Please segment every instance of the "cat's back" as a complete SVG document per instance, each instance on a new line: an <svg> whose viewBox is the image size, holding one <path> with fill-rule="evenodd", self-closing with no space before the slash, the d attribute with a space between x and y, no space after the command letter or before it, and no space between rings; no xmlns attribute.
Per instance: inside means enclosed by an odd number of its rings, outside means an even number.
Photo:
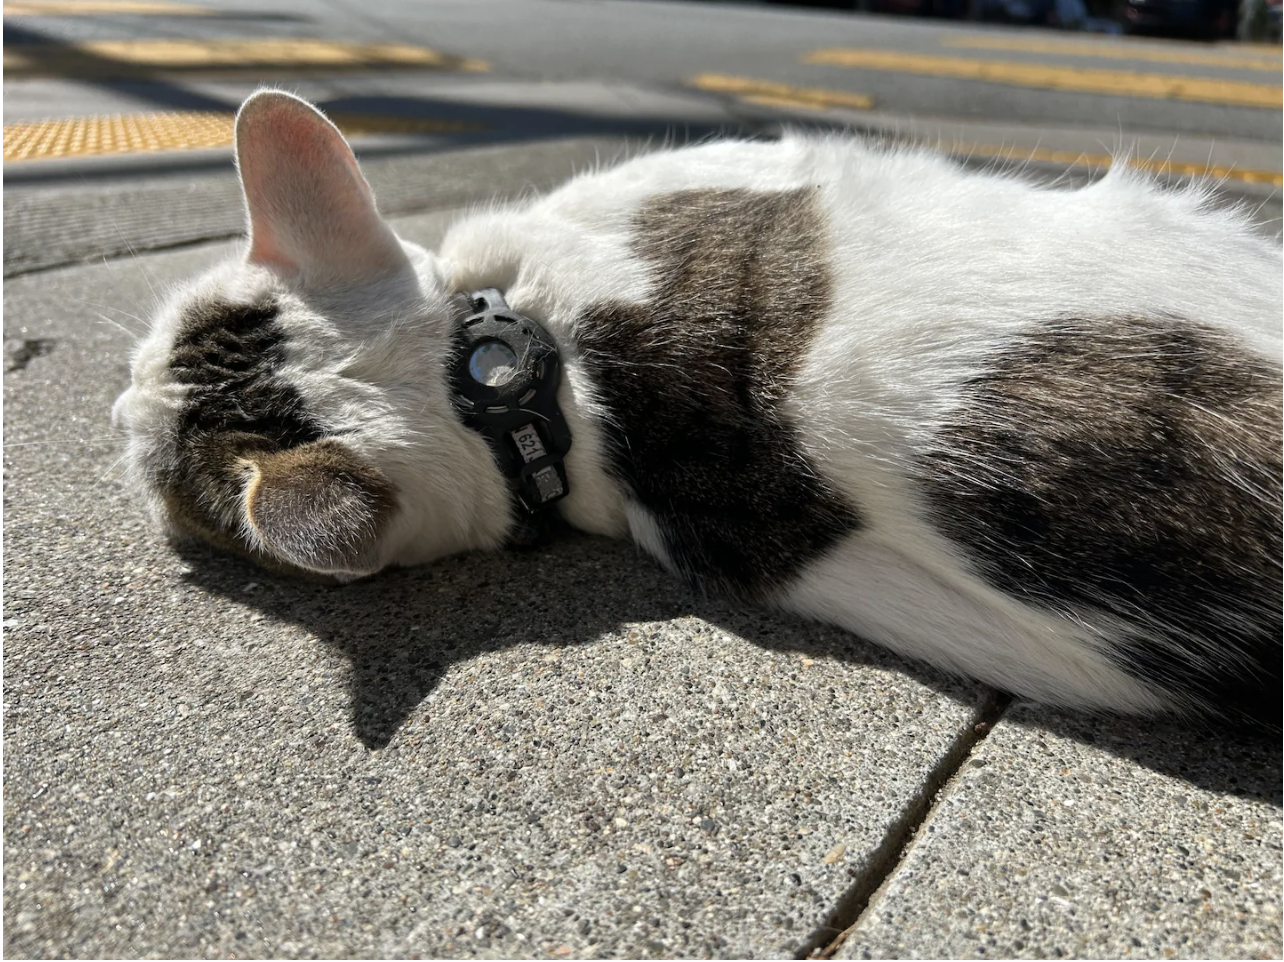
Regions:
<svg viewBox="0 0 1284 962"><path fill-rule="evenodd" d="M521 212L479 218L454 236L465 285L508 285L514 300L558 328L605 408L606 455L624 488L633 536L667 564L699 584L776 602L853 629L894 648L1054 702L1144 710L1243 696L1247 713L1278 715L1281 255L1240 213L1216 209L1201 188L1166 189L1122 168L1079 190L1039 187L1017 177L964 170L937 155L834 137L789 137L777 143L718 143L653 155L579 179Z"/></svg>
<svg viewBox="0 0 1284 962"><path fill-rule="evenodd" d="M545 283L559 286L560 303L645 296L654 272L637 271L638 235L659 218L712 220L723 203L760 209L763 217L807 217L815 236L814 255L827 269L843 316L862 313L872 321L862 326L867 336L902 327L905 319L931 317L936 325L957 319L979 333L1068 308L1101 315L1146 308L1236 330L1249 345L1267 354L1277 353L1284 272L1279 243L1253 227L1246 212L1217 206L1210 186L1164 187L1123 163L1086 187L1042 186L1020 173L969 170L931 150L873 144L854 136L793 134L776 141L721 141L656 152L582 174L542 199L469 218L451 233L442 252L466 275L506 263L511 283L545 270ZM762 237L734 237L723 231L722 243L736 244L745 258L763 250ZM553 273L583 262L584 291Z"/></svg>

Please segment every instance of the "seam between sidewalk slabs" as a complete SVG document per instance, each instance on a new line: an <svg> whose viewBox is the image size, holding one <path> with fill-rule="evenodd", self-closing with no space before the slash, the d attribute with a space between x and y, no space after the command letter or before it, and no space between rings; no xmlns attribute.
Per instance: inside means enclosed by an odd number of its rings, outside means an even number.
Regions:
<svg viewBox="0 0 1284 962"><path fill-rule="evenodd" d="M70 256L57 261L50 261L11 269L5 268L2 275L5 280L66 268L122 260L136 259L144 253L156 253L176 250L245 237L247 232L242 225L233 230L225 229L212 230L180 239L151 242L137 238L131 239L122 234L119 239L124 249L118 247ZM477 203L477 198L468 198L443 205L434 199L420 204L399 205L381 212L385 218L396 218L465 209ZM507 194L485 195L486 198L511 199Z"/></svg>
<svg viewBox="0 0 1284 962"><path fill-rule="evenodd" d="M3 271L3 279L7 280L65 268L104 263L112 261L136 259L143 254L177 250L246 236L243 228L235 231L220 231L180 240L135 245L127 240L123 241L129 247L124 250L101 251L9 270ZM421 211L408 211L410 215Z"/></svg>
<svg viewBox="0 0 1284 962"><path fill-rule="evenodd" d="M895 874L935 810L941 796L960 771L976 747L984 740L1012 703L1012 696L994 691L986 698L949 748L929 773L922 792L892 825L871 858L869 870L841 895L834 907L808 939L796 950L795 959L831 959L874 903L879 892Z"/></svg>
<svg viewBox="0 0 1284 962"><path fill-rule="evenodd" d="M173 240L153 242L121 236L119 241L124 247L71 256L60 260L4 269L2 278L6 280L65 268L123 260L137 259L142 254L176 250L245 237L247 232L243 226L233 230L221 229ZM443 204L433 199L420 204L399 205L381 212L385 218L399 218L432 213L467 210L479 202L479 198L505 200L512 200L519 194L487 194Z"/></svg>

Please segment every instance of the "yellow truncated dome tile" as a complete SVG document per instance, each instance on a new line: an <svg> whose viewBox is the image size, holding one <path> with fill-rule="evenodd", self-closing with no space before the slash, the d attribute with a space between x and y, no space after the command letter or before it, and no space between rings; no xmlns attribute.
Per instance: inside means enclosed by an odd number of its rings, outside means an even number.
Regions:
<svg viewBox="0 0 1284 962"><path fill-rule="evenodd" d="M91 155L152 152L228 147L233 143L233 114L220 112L166 112L162 113L104 116L7 124L3 129L3 159L8 162ZM482 125L461 121L337 114L331 117L346 135L410 133L452 133L483 129Z"/></svg>

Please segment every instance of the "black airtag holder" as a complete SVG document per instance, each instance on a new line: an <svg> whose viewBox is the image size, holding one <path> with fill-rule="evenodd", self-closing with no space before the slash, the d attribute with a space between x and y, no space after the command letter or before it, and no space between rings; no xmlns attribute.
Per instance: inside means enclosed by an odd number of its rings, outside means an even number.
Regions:
<svg viewBox="0 0 1284 962"><path fill-rule="evenodd" d="M537 514L570 492L563 458L571 446L571 435L556 400L562 370L555 342L539 324L509 308L499 290L487 289L467 295L470 312L459 321L455 328L456 352L452 369L454 400L464 424L487 439L502 473L508 478L518 501L530 514Z"/></svg>

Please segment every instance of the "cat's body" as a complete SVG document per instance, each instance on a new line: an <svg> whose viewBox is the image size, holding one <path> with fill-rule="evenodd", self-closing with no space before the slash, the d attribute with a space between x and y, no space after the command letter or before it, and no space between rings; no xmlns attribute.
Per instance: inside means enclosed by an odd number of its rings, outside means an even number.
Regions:
<svg viewBox="0 0 1284 962"><path fill-rule="evenodd" d="M381 221L341 137L298 100L267 92L249 100L238 121L238 154L252 222L249 253L170 301L136 361L134 386L117 405L141 479L173 526L278 566L349 577L504 543L517 521L512 495L485 442L452 409L446 366L461 294L493 287L555 338L565 370L558 396L573 437L562 517L586 531L628 537L694 585L835 623L906 654L1054 704L1137 713L1202 710L1280 723L1281 255L1236 215L1210 211L1193 192L1168 193L1119 172L1079 191L1039 189L1008 177L965 172L930 153L875 149L845 138L790 137L778 143L723 142L651 155L575 180L542 200L461 220L434 255L397 240Z"/></svg>

